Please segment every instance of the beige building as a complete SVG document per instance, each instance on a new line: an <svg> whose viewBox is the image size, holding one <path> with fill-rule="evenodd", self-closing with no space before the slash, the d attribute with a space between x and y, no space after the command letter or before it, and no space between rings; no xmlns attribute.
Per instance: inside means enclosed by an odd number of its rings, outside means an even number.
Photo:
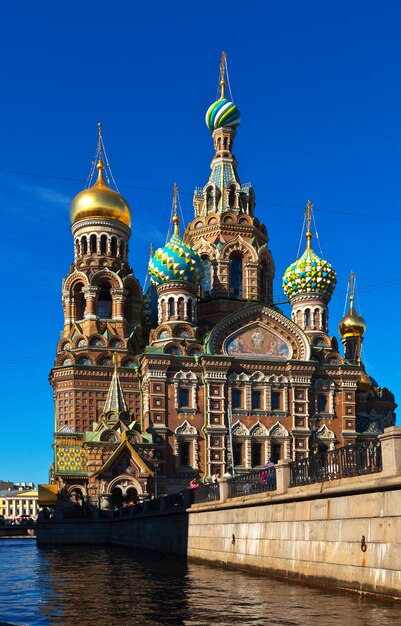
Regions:
<svg viewBox="0 0 401 626"><path fill-rule="evenodd" d="M25 515L35 519L37 518L39 510L38 501L38 492L36 489L20 490L13 489L6 492L0 492L0 516L3 516L7 520L14 520Z"/></svg>

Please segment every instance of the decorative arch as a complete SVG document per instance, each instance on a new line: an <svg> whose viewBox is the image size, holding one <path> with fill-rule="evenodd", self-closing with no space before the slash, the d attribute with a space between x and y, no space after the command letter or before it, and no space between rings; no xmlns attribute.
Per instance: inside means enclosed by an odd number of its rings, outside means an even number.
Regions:
<svg viewBox="0 0 401 626"><path fill-rule="evenodd" d="M269 431L269 435L271 438L280 439L289 438L289 433L285 428L280 422L276 422L270 429Z"/></svg>
<svg viewBox="0 0 401 626"><path fill-rule="evenodd" d="M87 339L84 335L78 335L73 341L73 347L76 348L86 348L88 344Z"/></svg>
<svg viewBox="0 0 401 626"><path fill-rule="evenodd" d="M305 361L310 359L311 351L311 347L308 339L306 335L294 322L290 320L281 313L272 307L260 304L255 304L241 309L226 317L214 326L206 340L206 354L221 354L226 352L227 342L228 338L233 339L241 334L246 326L248 330L254 327L261 327L283 339L285 343L289 348L290 358ZM289 357L283 357L284 362ZM263 358L269 358L267 355Z"/></svg>
<svg viewBox="0 0 401 626"><path fill-rule="evenodd" d="M332 442L333 443L335 443L336 438L333 432L328 428L326 424L324 424L317 432L316 434L318 438L319 439Z"/></svg>
<svg viewBox="0 0 401 626"><path fill-rule="evenodd" d="M119 442L121 437L119 433L117 431L108 429L108 430L103 431L103 432L100 437L100 441L105 442L110 442L115 443Z"/></svg>
<svg viewBox="0 0 401 626"><path fill-rule="evenodd" d="M250 429L250 436L253 437L268 437L269 433L266 427L258 421Z"/></svg>
<svg viewBox="0 0 401 626"><path fill-rule="evenodd" d="M170 343L164 347L164 352L165 354L169 354L175 356L180 356L184 354L184 350L182 346L178 344L174 343Z"/></svg>
<svg viewBox="0 0 401 626"><path fill-rule="evenodd" d="M100 286L105 283L109 284L111 288L123 288L123 283L120 277L115 273L111 271L107 268L104 268L94 273L91 278L90 281L91 286Z"/></svg>
<svg viewBox="0 0 401 626"><path fill-rule="evenodd" d="M131 475L125 474L121 474L115 478L108 484L107 489L107 493L112 494L113 489L117 488L121 489L123 495L125 496L127 491L130 487L134 487L138 493L142 494L143 490L139 482Z"/></svg>
<svg viewBox="0 0 401 626"><path fill-rule="evenodd" d="M232 432L233 436L238 437L245 437L249 436L249 431L244 424L239 421L237 421L232 427Z"/></svg>
<svg viewBox="0 0 401 626"><path fill-rule="evenodd" d="M221 251L221 258L228 261L233 253L239 253L243 255L245 262L258 262L258 257L256 249L251 246L247 241L243 239L241 235L237 235L236 237L225 244Z"/></svg>
<svg viewBox="0 0 401 626"><path fill-rule="evenodd" d="M198 436L198 432L196 428L187 421L189 420L185 420L182 424L175 429L175 434L180 437L185 436Z"/></svg>
<svg viewBox="0 0 401 626"><path fill-rule="evenodd" d="M92 335L89 339L89 346L94 347L105 347L105 341L103 336L99 334L94 334L96 335Z"/></svg>
<svg viewBox="0 0 401 626"><path fill-rule="evenodd" d="M265 379L265 375L260 371L256 371L250 376L249 380L252 382L263 382Z"/></svg>
<svg viewBox="0 0 401 626"><path fill-rule="evenodd" d="M197 377L195 373L191 371L185 372L181 370L174 375L174 380L185 380L196 381Z"/></svg>
<svg viewBox="0 0 401 626"><path fill-rule="evenodd" d="M74 271L74 272L67 277L64 283L63 287L64 291L71 291L71 290L76 282L82 282L85 286L89 285L89 280L86 274L77 270Z"/></svg>
<svg viewBox="0 0 401 626"><path fill-rule="evenodd" d="M76 356L76 364L79 365L93 365L93 358L91 354L87 353L83 353L78 356Z"/></svg>

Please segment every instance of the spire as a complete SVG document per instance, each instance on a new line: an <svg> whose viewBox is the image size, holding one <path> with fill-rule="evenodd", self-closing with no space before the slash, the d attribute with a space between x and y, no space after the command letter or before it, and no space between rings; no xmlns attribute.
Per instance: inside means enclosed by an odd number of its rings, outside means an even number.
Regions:
<svg viewBox="0 0 401 626"><path fill-rule="evenodd" d="M220 65L220 88L221 92L220 97L221 99L225 99L225 89L226 85L225 76L226 54L223 50Z"/></svg>
<svg viewBox="0 0 401 626"><path fill-rule="evenodd" d="M305 215L306 219L307 231L306 229L307 250L311 250L312 249L311 245L312 235L311 228L311 224L313 205L309 199L307 202Z"/></svg>
<svg viewBox="0 0 401 626"><path fill-rule="evenodd" d="M103 159L103 150L102 145L103 147L102 132L102 123L98 122L98 132L97 155L97 163L96 167L98 171L98 176L95 184L100 185L106 185L103 174L104 168L105 170Z"/></svg>
<svg viewBox="0 0 401 626"><path fill-rule="evenodd" d="M115 412L119 414L122 412L127 412L127 407L123 393L117 369L118 365L118 355L114 351L113 356L114 370L110 386L103 411L103 414L106 414L110 412Z"/></svg>
<svg viewBox="0 0 401 626"><path fill-rule="evenodd" d="M352 270L351 269L350 277L348 281L349 289L349 298L350 304L349 315L353 315L354 313L354 306L355 290L356 276Z"/></svg>
<svg viewBox="0 0 401 626"><path fill-rule="evenodd" d="M180 219L179 218L177 211L177 203L178 187L176 183L174 181L174 185L173 206L173 215L172 219L174 226L174 235L180 235L179 226Z"/></svg>

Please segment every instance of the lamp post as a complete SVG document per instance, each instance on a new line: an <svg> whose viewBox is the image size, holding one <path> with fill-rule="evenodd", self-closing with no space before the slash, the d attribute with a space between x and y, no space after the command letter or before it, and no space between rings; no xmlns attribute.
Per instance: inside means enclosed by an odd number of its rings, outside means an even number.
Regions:
<svg viewBox="0 0 401 626"><path fill-rule="evenodd" d="M317 432L318 428L318 424L319 420L318 417L310 417L309 420L309 427L311 431L311 436L312 452L313 454L317 454L318 450Z"/></svg>

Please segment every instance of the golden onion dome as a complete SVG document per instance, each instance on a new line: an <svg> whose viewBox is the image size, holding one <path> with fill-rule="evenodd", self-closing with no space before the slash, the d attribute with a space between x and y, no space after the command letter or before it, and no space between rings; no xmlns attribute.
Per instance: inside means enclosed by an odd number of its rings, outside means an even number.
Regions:
<svg viewBox="0 0 401 626"><path fill-rule="evenodd" d="M360 392L367 392L370 390L371 386L371 381L370 377L365 373L367 372L362 371L359 380L357 384L357 390Z"/></svg>
<svg viewBox="0 0 401 626"><path fill-rule="evenodd" d="M352 337L361 337L365 333L366 329L366 323L364 319L354 311L354 306L353 302L354 300L353 295L350 298L350 309L347 315L343 317L340 321L338 329L340 334L343 338Z"/></svg>
<svg viewBox="0 0 401 626"><path fill-rule="evenodd" d="M127 202L120 194L109 187L105 181L103 176L104 164L100 159L97 165L98 173L98 177L94 185L82 191L76 195L71 204L70 211L70 219L72 224L84 219L97 218L103 218L110 219L121 222L130 228L131 222L131 214L129 206Z"/></svg>

